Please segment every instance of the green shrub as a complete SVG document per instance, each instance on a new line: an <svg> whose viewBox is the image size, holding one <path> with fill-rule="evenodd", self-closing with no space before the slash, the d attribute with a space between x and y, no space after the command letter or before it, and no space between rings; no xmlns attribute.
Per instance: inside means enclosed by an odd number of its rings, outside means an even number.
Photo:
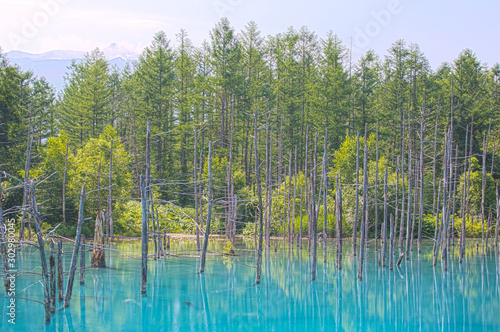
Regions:
<svg viewBox="0 0 500 332"><path fill-rule="evenodd" d="M471 217L466 220L465 227L465 238L482 238L482 225L480 217ZM423 232L424 236L434 237L436 221L436 215L425 215L423 221ZM454 226L454 230L455 234L459 237L461 236L462 226L463 219L455 215ZM442 218L440 213L439 218L439 222L438 226L441 224ZM486 234L487 229L486 224L484 230ZM495 226L492 226L493 231Z"/></svg>

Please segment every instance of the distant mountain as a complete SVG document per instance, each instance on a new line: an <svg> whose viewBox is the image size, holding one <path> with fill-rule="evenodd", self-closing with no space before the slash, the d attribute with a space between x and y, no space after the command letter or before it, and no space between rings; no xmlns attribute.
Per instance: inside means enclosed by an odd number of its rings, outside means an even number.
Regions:
<svg viewBox="0 0 500 332"><path fill-rule="evenodd" d="M19 51L11 51L6 53L7 57L11 63L18 65L25 71L32 70L36 76L45 77L47 81L55 87L57 91L61 91L64 86L64 76L67 72L67 68L73 60L80 62L86 52L66 50L54 50L39 54L35 54ZM102 50L111 66L116 65L122 70L127 63L133 63L139 58L139 54L130 50L123 46L115 43L113 43Z"/></svg>
<svg viewBox="0 0 500 332"><path fill-rule="evenodd" d="M115 43L112 43L112 44L105 48L103 51L107 59L110 60L118 58L121 58L128 61L133 61L138 59L139 58L139 54L126 48L125 47Z"/></svg>
<svg viewBox="0 0 500 332"><path fill-rule="evenodd" d="M54 51L49 51L44 53L38 54L33 54L25 52L17 51L13 51L7 52L8 58L13 60L16 59L21 59L44 60L62 60L81 59L85 53L80 51L56 50L52 50Z"/></svg>

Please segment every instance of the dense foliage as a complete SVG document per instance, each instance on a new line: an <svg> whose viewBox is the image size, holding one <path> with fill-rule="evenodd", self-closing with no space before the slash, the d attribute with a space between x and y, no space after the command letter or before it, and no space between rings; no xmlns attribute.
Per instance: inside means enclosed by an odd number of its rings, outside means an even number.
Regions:
<svg viewBox="0 0 500 332"><path fill-rule="evenodd" d="M272 219L276 235L281 233L284 210L288 207L286 190L293 190L294 179L287 177L290 164L294 175L296 147L299 178L295 201L295 223L298 227L300 207L307 208L299 190L305 186L305 166L316 152L319 166L322 159L323 136L328 129L328 207L333 210L336 174L342 170L346 233L353 217L356 175L356 136L360 132L360 168L362 164L365 123L368 127L368 146L369 198L373 205L377 184L379 219L383 214L382 204L383 182L386 166L389 174L389 199L393 209L396 196L395 181L399 179L399 195L408 188L407 165L411 150L416 161L420 152L420 142L424 140L425 214L433 214L436 186L443 174L441 167L445 132L453 124L455 164L463 167L469 148L477 158L472 170L471 209L475 215L481 214L482 140L488 138L486 212L496 203L496 184L500 170L491 162L500 149L498 139L500 100L500 64L488 68L471 50L465 49L452 61L432 70L418 45L396 41L382 58L370 50L353 64L348 47L332 32L321 38L304 26L264 38L253 21L240 32L235 31L227 19L223 19L210 31L210 40L195 48L184 30L171 39L163 32L158 32L134 65L121 70L111 67L98 48L68 67L65 87L56 98L54 89L44 80L13 65L0 52L0 169L20 177L28 176L40 180L53 175L41 188L39 200L46 221L54 226L62 220L62 203L64 185L68 225L74 225L81 184L86 184L88 191L95 190L89 197L86 214L89 218L105 207L108 194L111 142L113 146L111 185L117 233L133 234L138 222L139 175L145 173L146 125L151 120L151 156L155 198L159 204L163 226L176 231L194 231L194 177L201 181L201 211L206 210L208 141L214 142L214 186L216 230L223 231L229 182L233 183L237 202L238 232L242 232L246 223L253 222L257 206L255 185L253 145L253 112L257 110L259 160L265 162L268 149L270 153L274 200ZM6 207L22 204L22 191L7 191L4 203ZM375 182L377 122L379 127L378 175ZM464 183L467 169L457 166L457 182ZM267 168L263 164L261 174L263 184ZM307 217L303 215L303 229L307 233ZM370 219L374 219L375 205L370 207ZM425 124L424 136L420 137L421 122ZM2 184L6 188L15 184L10 180ZM473 141L466 135L473 128ZM456 196L458 212L462 200ZM25 161L30 148L29 168ZM266 136L273 145L266 148ZM362 168L358 180L364 181ZM318 192L321 179L318 174Z"/></svg>

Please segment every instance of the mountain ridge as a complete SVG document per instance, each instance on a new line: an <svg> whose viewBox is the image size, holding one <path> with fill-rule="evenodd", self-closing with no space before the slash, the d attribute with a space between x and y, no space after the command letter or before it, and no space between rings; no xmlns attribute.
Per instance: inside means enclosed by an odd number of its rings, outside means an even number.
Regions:
<svg viewBox="0 0 500 332"><path fill-rule="evenodd" d="M20 59L43 60L64 60L81 59L88 52L69 50L53 50L41 53L31 53L17 50L13 50L5 53L9 59ZM133 61L138 60L139 54L117 43L113 43L101 50L108 61L118 58L121 58L128 61Z"/></svg>
<svg viewBox="0 0 500 332"><path fill-rule="evenodd" d="M64 77L67 71L67 68L73 60L77 61L81 61L87 52L67 50L53 50L38 54L14 50L5 53L11 63L19 66L23 71L32 70L36 76L43 77L59 92L63 90L64 86ZM139 54L117 43L113 43L102 50L110 66L116 65L122 70L127 63L133 63L138 60Z"/></svg>

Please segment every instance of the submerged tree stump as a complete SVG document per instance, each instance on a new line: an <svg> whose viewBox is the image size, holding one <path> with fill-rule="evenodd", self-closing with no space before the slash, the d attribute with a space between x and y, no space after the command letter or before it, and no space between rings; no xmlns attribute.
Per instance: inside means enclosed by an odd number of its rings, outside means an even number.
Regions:
<svg viewBox="0 0 500 332"><path fill-rule="evenodd" d="M105 257L104 250L104 243L105 239L104 234L104 225L105 215L104 210L98 212L95 223L94 246L91 262L91 267L106 267Z"/></svg>

